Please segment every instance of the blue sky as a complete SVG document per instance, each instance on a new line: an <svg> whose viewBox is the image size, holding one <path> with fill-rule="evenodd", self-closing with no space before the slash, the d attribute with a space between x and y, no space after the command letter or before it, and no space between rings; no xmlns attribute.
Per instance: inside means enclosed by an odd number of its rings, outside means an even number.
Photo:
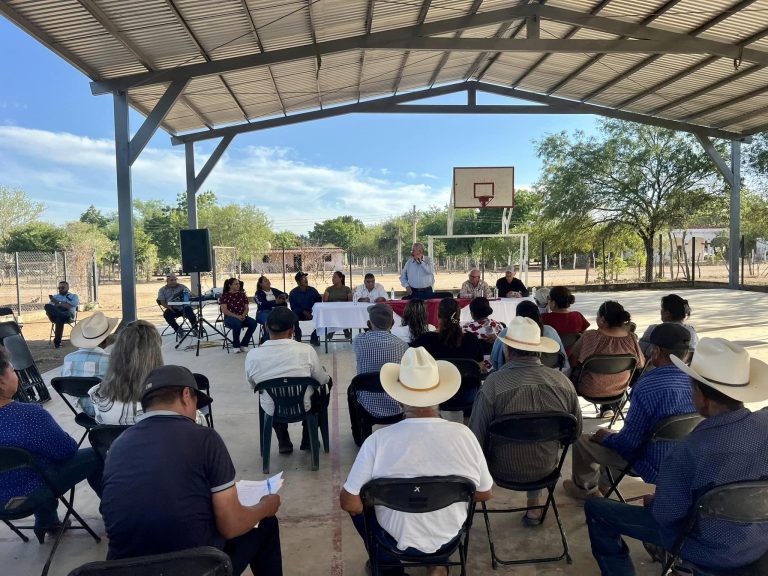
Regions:
<svg viewBox="0 0 768 576"><path fill-rule="evenodd" d="M559 130L593 130L597 119L587 116L495 116L391 115L345 116L237 136L203 187L215 191L223 203L251 203L261 208L272 218L275 230L289 229L303 234L317 221L349 213L369 224L409 210L412 204L422 207L447 204L454 166L515 166L517 188L526 187L537 180L541 162L536 158L534 141ZM112 102L111 96L91 96L88 78L0 16L0 53L6 55L0 73L0 185L24 189L31 197L47 204L43 219L59 224L76 219L91 204L106 212L116 211ZM135 199L159 199L171 203L184 188L184 148L171 146L168 134L159 131L133 167L133 191ZM198 170L215 146L215 142L195 146ZM133 113L130 126L135 132L142 118ZM459 103L461 95L441 100ZM479 97L478 103L500 102Z"/></svg>

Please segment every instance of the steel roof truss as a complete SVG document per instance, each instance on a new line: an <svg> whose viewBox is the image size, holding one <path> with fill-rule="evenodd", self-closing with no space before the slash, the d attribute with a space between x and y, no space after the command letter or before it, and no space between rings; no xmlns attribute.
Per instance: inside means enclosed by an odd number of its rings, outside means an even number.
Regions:
<svg viewBox="0 0 768 576"><path fill-rule="evenodd" d="M172 82L158 102L146 118L139 129L129 143L129 164L132 165L136 160L173 106L180 97L188 82L187 80L179 80Z"/></svg>

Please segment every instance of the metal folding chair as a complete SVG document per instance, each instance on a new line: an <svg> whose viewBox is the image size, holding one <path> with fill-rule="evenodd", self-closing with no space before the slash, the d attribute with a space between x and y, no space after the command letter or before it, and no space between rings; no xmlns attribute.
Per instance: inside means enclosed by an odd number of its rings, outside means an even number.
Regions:
<svg viewBox="0 0 768 576"><path fill-rule="evenodd" d="M626 392L635 370L637 359L634 355L627 354L619 355L594 355L585 359L581 366L576 385L577 391L585 372L590 372L594 374L617 374L627 371L628 375L621 394L605 397L600 397L581 395L584 399L592 403L599 414L598 404L614 404L618 406L609 424L610 429L620 416L624 420L623 409L628 398Z"/></svg>
<svg viewBox="0 0 768 576"><path fill-rule="evenodd" d="M51 381L51 385L75 416L75 423L86 429L78 443L78 447L80 446L87 435L89 430L97 425L95 419L91 416L82 411L78 411L70 401L69 396L71 396L79 399L88 397L88 391L94 386L98 385L102 379L95 377L54 377Z"/></svg>
<svg viewBox="0 0 768 576"><path fill-rule="evenodd" d="M11 360L19 380L19 388L15 398L22 402L47 402L51 397L43 378L35 364L33 357L19 326L16 322L9 321L0 323L0 342L8 351L11 356Z"/></svg>
<svg viewBox="0 0 768 576"><path fill-rule="evenodd" d="M404 418L403 412L387 417L379 417L371 415L360 403L359 398L360 393L379 394L383 398L390 398L382 388L379 372L369 372L354 376L347 391L347 396L353 440L357 446L361 446L365 439L372 434L372 427L377 424L382 425L392 424L398 422Z"/></svg>
<svg viewBox="0 0 768 576"><path fill-rule="evenodd" d="M461 374L461 382L460 387L456 394L450 399L440 405L440 410L449 412L454 411L461 411L467 419L470 416L475 396L482 384L482 376L480 366L477 362L471 359L461 358L446 358L445 360L455 365Z"/></svg>
<svg viewBox="0 0 768 576"><path fill-rule="evenodd" d="M74 327L77 323L77 319L79 311L79 305L74 310L74 315L71 319L64 323L66 325L70 327L70 329ZM50 345L55 335L55 324L51 321L51 327L49 337L49 345Z"/></svg>

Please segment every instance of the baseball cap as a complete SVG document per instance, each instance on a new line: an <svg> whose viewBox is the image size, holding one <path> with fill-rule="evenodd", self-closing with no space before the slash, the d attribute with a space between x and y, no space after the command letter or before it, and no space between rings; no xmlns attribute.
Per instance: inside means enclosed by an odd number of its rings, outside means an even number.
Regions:
<svg viewBox="0 0 768 576"><path fill-rule="evenodd" d="M308 276L308 274L300 271L295 274L295 281L299 281L300 278Z"/></svg>
<svg viewBox="0 0 768 576"><path fill-rule="evenodd" d="M394 322L393 310L390 306L384 303L378 303L367 307L370 321L373 326L381 328L385 326L391 326Z"/></svg>
<svg viewBox="0 0 768 576"><path fill-rule="evenodd" d="M298 318L296 314L288 308L284 306L277 306L271 311L267 319L267 329L274 332L283 332L293 327L298 320Z"/></svg>
<svg viewBox="0 0 768 576"><path fill-rule="evenodd" d="M208 395L200 390L193 374L188 368L176 365L166 365L154 369L150 372L145 381L143 394L141 398L142 402L151 394L159 389L173 387L186 387L195 390L197 397L197 409L201 409L211 404L212 400Z"/></svg>
<svg viewBox="0 0 768 576"><path fill-rule="evenodd" d="M656 325L649 338L651 343L661 348L671 350L688 347L690 342L690 333L686 328L679 324L668 322Z"/></svg>

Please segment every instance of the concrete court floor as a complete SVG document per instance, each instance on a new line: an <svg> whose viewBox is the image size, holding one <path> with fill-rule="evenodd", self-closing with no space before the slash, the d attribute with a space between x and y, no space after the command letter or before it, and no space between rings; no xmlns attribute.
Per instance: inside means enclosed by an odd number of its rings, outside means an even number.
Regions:
<svg viewBox="0 0 768 576"><path fill-rule="evenodd" d="M348 517L338 508L338 493L357 452L351 436L344 392L355 371L353 354L348 344L332 344L327 355L318 348L321 360L335 382L331 407L331 453L321 455L319 472L310 472L308 453L297 451L289 456L279 456L273 440L272 472L285 471L280 517L284 574L289 575L364 575L365 550ZM219 348L203 348L198 359L192 351L175 351L171 337L165 337L164 354L166 363L183 364L210 377L216 428L227 444L241 479L263 479L258 449L256 399L243 379L244 354L227 354ZM691 322L702 336L722 336L746 345L754 356L768 361L768 294L722 290L681 290L693 308ZM571 548L573 565L564 562L499 568L498 573L555 575L560 574L583 575L599 573L591 555L581 504L567 497L559 485L556 495ZM492 517L498 550L505 557L519 557L523 554L551 554L559 545L559 535L551 512L544 526L533 529L522 527L518 514ZM659 298L667 292L650 290L612 293L578 293L575 306L592 322L600 302L608 298L621 301L632 314L640 332L650 323L658 322ZM33 537L25 544L3 525L0 529L0 557L6 562L0 573L15 576L39 574L51 547L50 539L40 547ZM107 553L106 537L97 545L83 530L65 533L50 571L51 576L64 575L84 562L103 559ZM493 574L482 515L475 515L469 558L470 574ZM100 535L105 535L95 495L84 482L77 489L76 508ZM80 432L63 402L56 397L45 405L68 432L79 439ZM652 563L637 542L629 540L638 575L658 575L660 565ZM495 488L492 506L523 504L523 495ZM596 419L591 405L584 404L584 431L589 432L605 422ZM629 478L621 486L626 495L644 494L650 487ZM299 425L291 425L293 438L298 447ZM570 457L566 461L564 476L569 477ZM56 369L45 374L47 380L59 373Z"/></svg>

